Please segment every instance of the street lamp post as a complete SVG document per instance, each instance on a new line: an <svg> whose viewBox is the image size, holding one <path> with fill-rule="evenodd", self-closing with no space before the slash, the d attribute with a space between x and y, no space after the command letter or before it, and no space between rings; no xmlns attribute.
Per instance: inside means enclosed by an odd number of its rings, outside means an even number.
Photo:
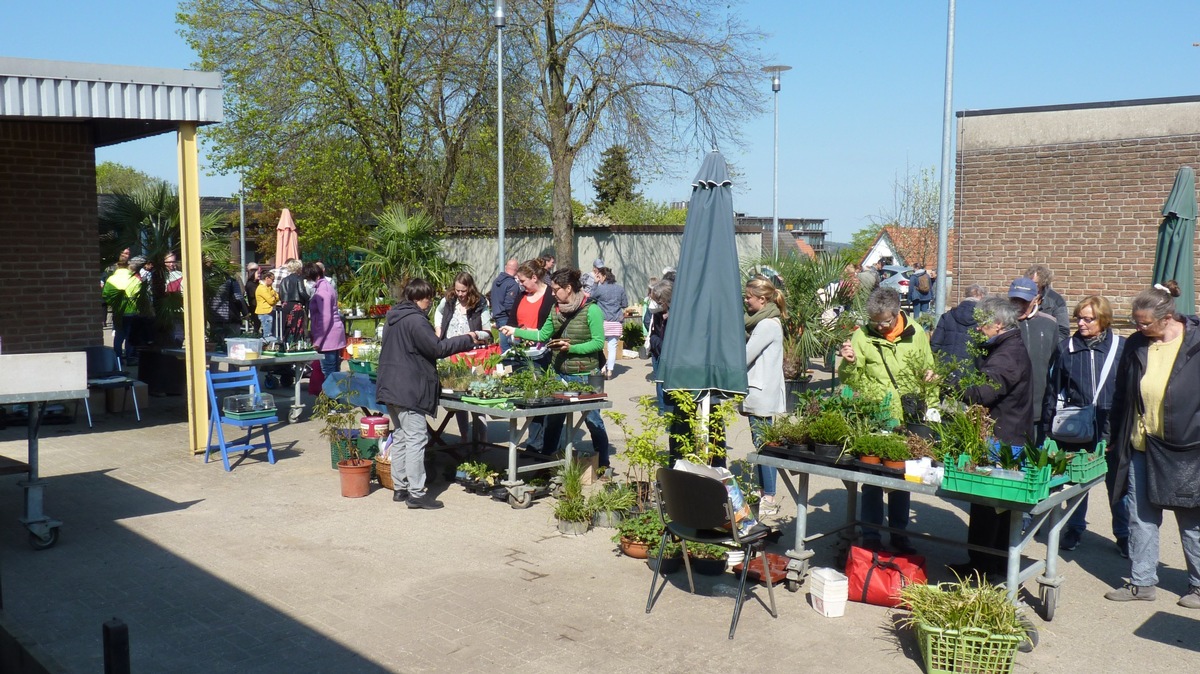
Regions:
<svg viewBox="0 0 1200 674"><path fill-rule="evenodd" d="M494 24L497 31L497 89L498 93L497 104L498 162L498 229L499 271L503 271L505 267L505 183L504 160L503 73L503 57L502 36L506 23L503 0L498 0L495 12L493 16Z"/></svg>
<svg viewBox="0 0 1200 674"><path fill-rule="evenodd" d="M778 199L778 174L779 160L778 131L778 94L781 88L781 73L791 69L788 65L772 65L764 67L762 71L771 75L774 101L774 162L773 173L772 250L774 258L778 260L779 250Z"/></svg>

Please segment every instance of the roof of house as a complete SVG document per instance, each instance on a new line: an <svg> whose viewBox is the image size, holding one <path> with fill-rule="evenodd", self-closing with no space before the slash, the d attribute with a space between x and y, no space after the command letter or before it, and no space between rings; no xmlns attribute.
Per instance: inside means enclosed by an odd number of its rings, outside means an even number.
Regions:
<svg viewBox="0 0 1200 674"><path fill-rule="evenodd" d="M906 227L890 225L882 227L874 242L868 249L868 254L885 236L889 246L903 264L916 268L936 269L938 251L936 230L929 228ZM954 272L954 244L953 237L949 237L947 249L947 271Z"/></svg>

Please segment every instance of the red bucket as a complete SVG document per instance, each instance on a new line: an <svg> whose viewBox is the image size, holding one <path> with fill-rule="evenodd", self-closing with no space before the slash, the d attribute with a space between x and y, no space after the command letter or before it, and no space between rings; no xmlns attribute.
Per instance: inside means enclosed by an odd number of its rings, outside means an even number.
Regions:
<svg viewBox="0 0 1200 674"><path fill-rule="evenodd" d="M382 416L365 416L360 419L361 437L366 438L384 438L390 433L390 421L388 417Z"/></svg>

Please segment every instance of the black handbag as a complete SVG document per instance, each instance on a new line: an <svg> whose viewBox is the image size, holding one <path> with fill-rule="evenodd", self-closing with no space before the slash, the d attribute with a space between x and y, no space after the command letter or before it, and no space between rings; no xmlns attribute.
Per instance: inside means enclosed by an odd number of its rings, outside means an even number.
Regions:
<svg viewBox="0 0 1200 674"><path fill-rule="evenodd" d="M1166 509L1188 509L1200 506L1200 446L1185 448L1166 443L1163 439L1147 434L1144 436L1147 471L1148 500L1156 506Z"/></svg>

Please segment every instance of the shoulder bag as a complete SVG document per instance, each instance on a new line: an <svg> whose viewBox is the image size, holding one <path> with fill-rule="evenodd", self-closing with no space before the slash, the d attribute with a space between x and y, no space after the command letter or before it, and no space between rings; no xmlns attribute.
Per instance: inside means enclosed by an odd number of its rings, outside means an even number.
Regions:
<svg viewBox="0 0 1200 674"><path fill-rule="evenodd" d="M1200 507L1200 446L1185 447L1168 443L1163 439L1144 432L1143 426L1147 479L1147 497L1151 504L1164 509L1188 509ZM1145 413L1144 403L1139 392L1134 394L1139 424Z"/></svg>
<svg viewBox="0 0 1200 674"><path fill-rule="evenodd" d="M1103 368L1097 381L1095 369L1095 352L1092 352L1091 372L1093 397L1090 404L1080 406L1067 404L1067 389L1065 381L1059 391L1056 409L1049 433L1050 437L1059 442L1071 444L1090 444L1095 442L1098 434L1096 403L1103 388L1119 347L1121 337L1114 334L1113 341L1105 360Z"/></svg>

